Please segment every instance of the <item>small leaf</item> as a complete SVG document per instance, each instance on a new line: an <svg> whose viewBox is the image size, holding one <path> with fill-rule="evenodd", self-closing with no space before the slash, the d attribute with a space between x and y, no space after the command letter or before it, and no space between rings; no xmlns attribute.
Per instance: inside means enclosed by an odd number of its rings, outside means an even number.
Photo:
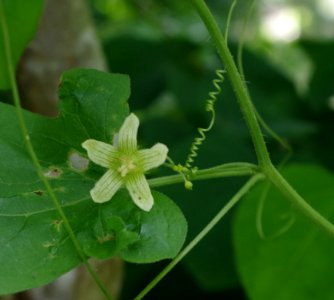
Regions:
<svg viewBox="0 0 334 300"><path fill-rule="evenodd" d="M334 299L333 281L334 275L333 257L334 249L334 243L332 238L317 227L303 216L294 211L288 201L276 189L271 188L267 197L261 222L263 230L267 238L261 239L256 229L255 220L263 185L256 187L239 206L234 225L234 237L237 265L245 288L250 299L263 300L269 299L274 300L288 299L301 300L329 300ZM334 222L334 208L333 204L334 192L334 175L318 166L300 165L284 168L283 175L288 181L307 201L311 205L324 216ZM282 229L290 221L292 216L294 223L283 233Z"/></svg>
<svg viewBox="0 0 334 300"><path fill-rule="evenodd" d="M117 208L117 213L139 234L140 239L136 242L130 245L120 253L121 257L126 261L138 263L148 263L175 257L180 250L185 240L187 229L187 224L184 216L176 204L163 194L153 191L154 203L153 207L149 213L138 209L131 200L130 196L126 193L119 193L117 198L112 200L109 205L109 209ZM123 203L127 203L126 207Z"/></svg>
<svg viewBox="0 0 334 300"><path fill-rule="evenodd" d="M93 226L88 227L79 234L79 238L83 245L87 255L102 259L106 259L118 253L126 261L138 263L148 263L175 257L180 250L185 240L187 229L187 223L182 213L175 203L166 196L160 193L153 191L154 205L150 212L146 212L138 208L133 202L127 190L121 190L110 201L99 206L99 212L96 216Z"/></svg>
<svg viewBox="0 0 334 300"><path fill-rule="evenodd" d="M78 237L80 241L86 255L100 259L106 259L111 257L115 255L118 251L122 249L128 245L138 240L138 234L134 232L127 230L126 225L120 217L115 216L111 216L107 218L102 217L96 220L94 225L79 233ZM99 209L99 214L104 214L103 210Z"/></svg>

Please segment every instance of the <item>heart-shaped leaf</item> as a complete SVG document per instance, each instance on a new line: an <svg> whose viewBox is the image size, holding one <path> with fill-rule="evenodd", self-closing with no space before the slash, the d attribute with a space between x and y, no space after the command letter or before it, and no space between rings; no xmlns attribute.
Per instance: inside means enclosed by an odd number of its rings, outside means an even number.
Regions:
<svg viewBox="0 0 334 300"><path fill-rule="evenodd" d="M87 139L92 138L111 143L113 133L117 131L128 113L127 101L130 91L129 79L126 75L108 74L93 70L77 69L64 73L60 89L61 112L58 118L49 118L26 112L24 114L31 141L39 159L43 170L43 175L47 177L69 221L74 232L83 245L84 254L100 258L110 257L117 253L127 260L137 262L148 262L173 257L179 250L183 243L186 232L186 223L182 214L175 204L166 197L157 193L153 194L156 203L153 209L148 213L142 211L134 205L127 191L121 191L109 202L101 205L93 202L90 197L89 191L105 170L89 162L81 143ZM1 265L0 280L0 294L6 294L46 284L81 263L80 259L56 210L29 157L17 122L15 108L9 105L0 103L0 152L2 156L0 163L0 261Z"/></svg>
<svg viewBox="0 0 334 300"><path fill-rule="evenodd" d="M334 275L333 255L334 251L334 240L303 216L294 211L289 203L276 189L272 188L267 195L261 219L261 239L255 225L256 215L263 190L262 184L249 193L239 207L234 226L234 235L237 263L242 281L250 298L256 300L265 300L269 299L276 300L286 299L303 300L329 300L334 299L333 279ZM317 210L330 220L334 222L334 175L319 167L302 165L287 167L282 173L296 190Z"/></svg>

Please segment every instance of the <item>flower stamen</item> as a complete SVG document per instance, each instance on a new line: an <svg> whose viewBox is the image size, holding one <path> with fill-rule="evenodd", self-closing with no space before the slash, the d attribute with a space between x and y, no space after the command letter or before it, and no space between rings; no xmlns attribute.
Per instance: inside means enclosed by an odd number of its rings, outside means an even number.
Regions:
<svg viewBox="0 0 334 300"><path fill-rule="evenodd" d="M122 163L120 167L116 170L120 173L121 177L124 177L129 173L136 168L136 165L132 159L124 158L125 159L121 159Z"/></svg>

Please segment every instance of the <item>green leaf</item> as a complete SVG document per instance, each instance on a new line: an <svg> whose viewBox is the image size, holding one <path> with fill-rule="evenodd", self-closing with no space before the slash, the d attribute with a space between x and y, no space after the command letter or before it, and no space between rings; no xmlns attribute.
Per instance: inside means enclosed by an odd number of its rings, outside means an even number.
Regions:
<svg viewBox="0 0 334 300"><path fill-rule="evenodd" d="M16 65L24 49L30 40L34 36L42 10L44 2L43 0L32 0L28 1L24 0L1 0L4 8L4 12L8 26L12 55L12 63L14 67ZM6 72L7 68L7 64L5 56L3 35L1 29L0 31L0 90L10 88L8 73Z"/></svg>
<svg viewBox="0 0 334 300"><path fill-rule="evenodd" d="M101 205L93 202L90 197L89 192L96 180L106 170L89 163L81 143L91 137L111 144L113 133L117 132L128 112L126 101L129 96L129 79L126 75L108 74L93 70L77 69L64 73L60 88L61 112L58 118L48 118L26 112L24 114L30 137L42 166L44 174L48 179L64 210L76 235L82 244L85 255L103 259L108 258L116 254L129 261L139 263L150 262L173 257L178 253L185 239L187 226L184 216L176 205L164 195L154 192L155 205L149 213L140 210L133 202L127 191L121 191L109 202ZM2 248L0 255L2 267L0 275L0 294L6 294L46 284L78 265L81 261L44 187L36 173L34 166L27 154L15 116L15 107L0 103L0 151L4 159L0 160L0 244Z"/></svg>
<svg viewBox="0 0 334 300"><path fill-rule="evenodd" d="M48 118L26 112L24 114L31 140L42 166L44 174L49 180L75 232L80 232L81 228L93 227L97 212L97 205L90 200L89 191L94 185L94 177L100 176L93 167L87 170L87 162L85 151L79 145L88 138L101 139L106 142L110 142L112 132L117 131L128 112L126 101L129 95L129 79L126 75L108 74L97 71L76 69L64 74L60 92L62 104L62 110L58 118ZM5 294L46 284L80 263L78 256L46 191L38 176L26 150L17 122L15 108L9 105L0 103L0 152L2 156L0 163L0 260L1 264L0 283L0 294ZM94 102L96 109L90 112L87 106L91 107ZM91 127L89 121L90 117L97 122ZM113 121L104 121L112 115Z"/></svg>
<svg viewBox="0 0 334 300"><path fill-rule="evenodd" d="M78 235L79 240L87 256L94 257L100 259L106 259L111 257L123 248L139 239L139 235L137 233L127 229L128 224L125 224L121 218L117 216L118 210L113 211L114 215L105 216L104 208L100 207L99 213L95 215L95 223L91 224L87 229L81 231ZM116 202L114 200L119 198L118 194L114 197L112 202ZM125 206L123 202L123 206Z"/></svg>
<svg viewBox="0 0 334 300"><path fill-rule="evenodd" d="M242 280L250 299L263 300L271 299L276 300L286 299L303 300L329 300L334 298L333 282L334 274L333 258L334 248L333 240L308 220L294 211L288 201L275 189L271 188L265 202L261 222L265 239L260 238L255 225L256 213L259 208L259 201L263 188L263 184L251 192L239 207L234 226L234 236L237 264ZM334 178L333 174L317 166L301 165L287 167L283 172L284 176L309 203L329 220L334 221L334 208L333 204L334 192ZM286 226L291 220L294 222L291 226Z"/></svg>
<svg viewBox="0 0 334 300"><path fill-rule="evenodd" d="M136 227L141 239L130 245L121 252L121 257L126 261L138 263L148 263L157 261L163 259L175 257L180 250L185 240L187 229L187 224L186 220L178 206L166 196L160 193L153 191L154 205L149 213L139 210L126 194L128 201L132 205L127 209L123 208L119 215L130 224ZM118 203L115 201L110 201L110 209L116 206L122 207L125 199Z"/></svg>
<svg viewBox="0 0 334 300"><path fill-rule="evenodd" d="M74 125L79 124L84 127L86 137L94 138L101 141L112 142L112 137L124 120L124 116L128 115L128 106L127 101L130 95L130 83L128 77L124 75L114 74L109 74L109 79L108 81L105 73L94 70L85 70L84 72L74 69L65 73L61 79L61 88L59 92L60 99L67 99L61 102L60 105L64 118L69 118Z"/></svg>
<svg viewBox="0 0 334 300"><path fill-rule="evenodd" d="M127 191L123 190L115 195L112 200L99 206L93 225L82 230L79 236L81 242L87 255L98 258L103 259L109 258L118 253L126 261L138 263L149 263L176 256L183 244L186 236L187 228L187 223L182 213L175 203L166 196L160 193L153 191L154 205L149 213L139 209L134 203Z"/></svg>
<svg viewBox="0 0 334 300"><path fill-rule="evenodd" d="M0 285L0 295L7 294L39 286L50 282L79 264L80 259L73 248L72 244L65 231L61 220L53 208L47 209L27 209L18 213L10 212L3 208L4 198L1 198L0 231L1 236L0 239L1 250L0 257L1 264ZM90 202L81 202L75 205L69 204L67 208L64 208L67 216L71 221L72 228L76 229L81 227L82 219L80 216L89 216L92 212L93 206ZM12 206L18 205L24 202L33 201L33 199L25 199L22 197L21 203L15 202ZM35 196L40 197L39 202L44 202L46 197L42 196Z"/></svg>

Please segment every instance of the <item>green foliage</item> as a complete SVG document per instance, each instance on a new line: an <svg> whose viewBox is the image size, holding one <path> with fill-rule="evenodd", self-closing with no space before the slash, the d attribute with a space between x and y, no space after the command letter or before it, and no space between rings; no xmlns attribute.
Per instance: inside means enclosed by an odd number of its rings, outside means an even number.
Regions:
<svg viewBox="0 0 334 300"><path fill-rule="evenodd" d="M333 67L328 58L331 56L334 50L334 40L324 41L309 41L305 40L307 41L302 41L301 46L304 50L309 56L312 60L315 65L314 71L309 87L309 93L306 98L308 104L313 111L324 113L328 112L329 109L333 110L333 104L331 104L330 99L334 95L334 91L332 81L334 75L334 71Z"/></svg>
<svg viewBox="0 0 334 300"><path fill-rule="evenodd" d="M75 69L63 74L60 90L61 110L59 118L47 118L24 111L24 114L30 137L42 166L44 174L48 179L75 233L84 244L84 251L86 255L101 258L110 257L117 253L127 260L135 262L151 262L175 256L184 242L187 226L181 211L164 195L153 193L156 204L150 213L145 213L135 207L128 194L122 191L115 196L112 202L101 205L94 204L89 195L89 191L93 186L96 179L105 171L89 164L80 145L88 138L94 138L110 143L112 136L118 129L128 113L127 101L130 83L128 76L116 74L108 74L93 70ZM0 163L0 233L2 271L0 277L0 294L5 294L42 285L55 279L80 263L80 259L63 225L63 221L58 215L28 156L15 117L15 107L0 103L2 116L0 122L0 148L3 158Z"/></svg>
<svg viewBox="0 0 334 300"><path fill-rule="evenodd" d="M125 190L120 190L110 202L100 205L94 204L89 197L89 190L105 170L89 162L81 146L84 140L91 138L110 143L128 112L127 101L130 95L129 78L123 75L109 75L91 70L73 70L63 74L60 92L60 117L51 119L24 112L31 140L44 171L87 257L105 259L117 255L130 262L145 263L173 257L178 253L185 239L187 224L181 211L167 196L153 191L155 205L149 214L137 209ZM137 112L143 121L140 134L146 144L160 141L169 145L171 157L177 162L184 161L196 129L208 123L204 102L213 73L219 64L199 26L198 18L188 11L189 6L179 1L152 2L114 1L99 0L92 3L101 21L119 20L131 22L116 26L105 26L103 31L108 61L112 70L130 75L133 83L131 109L143 109ZM232 233L233 211L184 258L182 266L173 275L173 286L155 289L157 299L168 299L185 292L191 299L236 298L233 294L226 296L226 290L244 287L251 299L332 299L331 279L334 275L330 259L333 252L333 242L304 218L293 212L290 206L275 189L270 191L260 220L266 239L261 240L255 226L262 185L244 200L238 211ZM0 150L4 158L0 162L0 236L2 272L0 276L0 294L12 292L41 285L51 281L81 262L64 226L46 192L27 153L11 106L0 104ZM255 47L252 52L245 51L245 79L256 106L268 124L294 146L294 161L320 161L333 168L333 141L327 137L332 134L332 68L328 61L334 44L309 42L295 43L294 48L278 48L264 60L263 52ZM217 123L199 152L198 167L205 167L232 161L255 161L248 134L233 98L231 88L227 81L224 85L222 100L217 103ZM177 187L168 187L163 190L178 201L190 225L189 239L193 238L240 187L241 180L228 179L223 182L194 182L194 192L189 192ZM301 165L287 168L283 174L311 204L325 216L332 220L330 199L333 194L333 176L319 167ZM29 3L4 0L15 65L37 22L38 2ZM273 162L281 162L282 150L267 135L264 149L268 147ZM132 286L154 277L156 265L145 266L147 277L139 270ZM229 1L208 1L221 21ZM7 74L0 78L0 89L8 88ZM5 71L3 50L0 42L0 68ZM26 27L13 29L20 22L28 22ZM142 270L142 266L133 265L131 269ZM232 236L235 242L236 258L232 244ZM246 105L240 104L244 114ZM282 234L282 228L289 228Z"/></svg>
<svg viewBox="0 0 334 300"><path fill-rule="evenodd" d="M153 208L149 213L142 212L138 213L137 207L133 206L133 210L129 212L123 211L121 215L124 219L129 218L129 223L131 222L134 226L138 227L138 234L140 234L140 239L122 251L121 254L122 258L129 262L140 263L147 263L161 260L167 258L173 258L179 251L184 242L186 234L187 228L186 220L181 212L174 202L173 202L166 196L157 192L153 193L155 201Z"/></svg>
<svg viewBox="0 0 334 300"><path fill-rule="evenodd" d="M153 194L155 202L150 214L138 209L130 199L127 191L120 191L111 201L101 205L96 209L95 216L90 219L89 225L84 228L80 228L79 239L87 255L101 259L106 259L118 254L126 261L138 263L149 263L168 258L173 258L177 253L184 242L186 234L187 225L182 213L174 203L165 195L155 192Z"/></svg>
<svg viewBox="0 0 334 300"><path fill-rule="evenodd" d="M1 0L4 7L4 11L8 27L9 35L12 51L13 66L16 65L24 49L30 40L34 36L40 17L43 8L44 0L32 0L28 1L22 0ZM0 36L0 90L5 89L9 89L10 87L9 79L7 71L7 65L5 57L4 38L2 30L1 29Z"/></svg>
<svg viewBox="0 0 334 300"><path fill-rule="evenodd" d="M280 192L272 187L267 196L261 221L266 238L261 239L256 229L255 222L260 199L263 191L263 185L259 185L247 196L239 207L234 224L234 236L237 266L241 276L242 282L250 298L258 300L267 299L278 300L282 299L309 300L319 299L328 300L333 299L333 286L334 268L332 262L332 257L334 250L334 243L325 233L316 228L307 219L295 212L291 206L284 198ZM310 165L296 165L285 168L282 173L296 189L309 203L330 220L334 221L332 201L334 193L334 175L322 168ZM294 219L293 225L284 233L276 235L286 224L290 218Z"/></svg>

